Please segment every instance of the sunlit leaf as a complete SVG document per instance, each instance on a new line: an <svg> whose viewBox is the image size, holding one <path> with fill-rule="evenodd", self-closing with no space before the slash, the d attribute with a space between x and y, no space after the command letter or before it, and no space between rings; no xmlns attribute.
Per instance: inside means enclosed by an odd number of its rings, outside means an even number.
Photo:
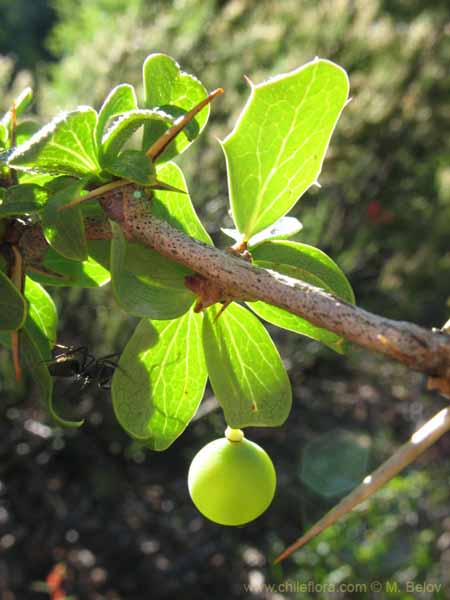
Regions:
<svg viewBox="0 0 450 600"><path fill-rule="evenodd" d="M250 426L279 426L285 421L291 408L292 394L289 379L275 345L261 322L247 309L233 303L216 319L218 308L212 307L206 311L203 328L203 340L208 373L213 390L224 411L226 422L230 427L239 428Z"/></svg>
<svg viewBox="0 0 450 600"><path fill-rule="evenodd" d="M252 85L250 97L235 127L223 143L227 164L229 191L233 217L237 228L247 240L273 223L289 211L303 193L317 181L333 130L347 100L349 87L347 75L343 69L329 61L316 59L300 68L257 85Z"/></svg>
<svg viewBox="0 0 450 600"><path fill-rule="evenodd" d="M111 91L105 100L101 108L98 116L98 120L95 132L96 142L99 149L101 148L102 138L108 123L111 119L121 114L137 108L137 103L136 94L133 86L126 84L121 84L112 89Z"/></svg>
<svg viewBox="0 0 450 600"><path fill-rule="evenodd" d="M97 121L97 114L91 107L83 106L74 111L60 114L23 144L16 148L9 157L8 165L20 170L29 168L46 172L78 176L90 173L98 173L100 169L97 157L97 152L94 132Z"/></svg>
<svg viewBox="0 0 450 600"><path fill-rule="evenodd" d="M355 300L352 288L345 275L332 259L320 250L309 245L288 241L271 241L262 244L252 250L252 254L255 265L273 270L316 286L336 295L346 301L353 304ZM248 303L249 307L262 318L275 325L320 341L337 352L342 353L346 351L346 343L343 338L322 328L313 325L308 321L281 308L259 301Z"/></svg>
<svg viewBox="0 0 450 600"><path fill-rule="evenodd" d="M112 393L113 405L118 421L131 436L142 441L153 450L164 450L182 433L195 413L203 396L207 377L202 345L200 341L202 316L190 311L180 318L168 321L141 321L123 352L113 378Z"/></svg>
<svg viewBox="0 0 450 600"><path fill-rule="evenodd" d="M29 214L41 210L44 206L47 200L48 195L45 189L35 184L30 183L12 186L7 189L4 199L0 203L0 217L19 216Z"/></svg>
<svg viewBox="0 0 450 600"><path fill-rule="evenodd" d="M159 108L175 119L183 115L204 99L207 95L207 91L198 79L193 76L182 71L174 59L164 54L151 54L145 61L143 66L144 104L147 109ZM201 132L206 124L209 116L210 107L206 106L169 145L159 158L157 162L164 162L181 153L190 145ZM164 132L169 127L162 122L149 122L144 125L143 149L147 150Z"/></svg>

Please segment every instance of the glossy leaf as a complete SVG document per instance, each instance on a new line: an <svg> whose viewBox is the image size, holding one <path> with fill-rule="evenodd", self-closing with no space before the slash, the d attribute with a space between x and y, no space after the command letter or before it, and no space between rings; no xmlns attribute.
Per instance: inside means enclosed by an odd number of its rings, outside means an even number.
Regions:
<svg viewBox="0 0 450 600"><path fill-rule="evenodd" d="M272 224L289 211L303 193L317 181L332 133L348 97L349 86L347 75L343 69L329 61L316 59L300 68L257 85L252 84L250 97L234 129L223 142L227 165L230 200L235 224L246 240Z"/></svg>
<svg viewBox="0 0 450 600"><path fill-rule="evenodd" d="M16 129L16 144L19 145L24 143L32 137L40 128L40 126L38 122L31 120L25 120L17 124Z"/></svg>
<svg viewBox="0 0 450 600"><path fill-rule="evenodd" d="M54 345L56 341L57 323L58 318L56 308L52 299L46 290L38 283L34 281L29 277L26 277L24 294L29 304L29 308L27 322L26 326L33 330L35 341L40 347L41 354L47 359L50 359L49 351Z"/></svg>
<svg viewBox="0 0 450 600"><path fill-rule="evenodd" d="M25 321L27 312L27 305L25 299L12 282L2 270L0 270L0 330L11 331L20 329L23 325Z"/></svg>
<svg viewBox="0 0 450 600"><path fill-rule="evenodd" d="M68 185L50 197L43 211L42 220L44 234L49 244L58 252L69 259L82 261L87 259L87 246L81 209L77 206L61 211L57 209L67 204L75 198L80 195L85 182L82 179Z"/></svg>
<svg viewBox="0 0 450 600"><path fill-rule="evenodd" d="M164 450L182 433L194 415L203 396L207 377L202 345L200 341L202 316L191 311L179 318L168 321L141 321L123 352L113 378L112 397L115 413L119 422L130 435L142 441L153 450Z"/></svg>
<svg viewBox="0 0 450 600"><path fill-rule="evenodd" d="M350 303L354 304L355 300L353 291L345 275L332 259L318 249L308 245L289 241L271 241L262 244L251 250L255 265L274 270L294 278L299 279L332 293ZM283 309L259 301L248 303L249 307L263 319L275 325L320 341L337 352L344 353L346 349L346 342L342 337L312 324L308 321Z"/></svg>
<svg viewBox="0 0 450 600"><path fill-rule="evenodd" d="M180 70L180 66L169 56L162 54L153 54L148 56L143 66L144 104L147 109L159 108L175 119L183 115L204 99L207 95L207 91L198 79ZM206 125L210 111L210 107L206 106L169 145L159 158L157 162L165 162L185 150L198 136ZM161 122L149 122L144 125L143 149L147 150L164 132L169 126Z"/></svg>
<svg viewBox="0 0 450 600"><path fill-rule="evenodd" d="M43 188L35 184L30 183L12 186L7 189L4 199L0 203L0 217L4 217L26 215L41 210L46 203L48 194Z"/></svg>
<svg viewBox="0 0 450 600"><path fill-rule="evenodd" d="M137 109L126 112L113 122L111 126L102 138L102 151L104 164L108 164L116 157L123 146L138 129L146 122L155 122L162 123L165 129L173 125L174 119L168 114L161 110L155 109L151 110Z"/></svg>
<svg viewBox="0 0 450 600"><path fill-rule="evenodd" d="M226 422L230 427L239 428L250 426L279 426L285 421L290 411L292 400L291 386L287 374L275 345L261 322L249 310L233 302L215 321L218 310L215 306L206 311L203 328L203 338L205 355L209 376L213 390L224 411Z"/></svg>
<svg viewBox="0 0 450 600"><path fill-rule="evenodd" d="M98 120L95 132L96 142L99 149L101 148L102 140L106 126L110 120L122 113L137 109L137 99L134 87L128 84L121 84L112 89L111 91L105 100L101 108L98 116Z"/></svg>
<svg viewBox="0 0 450 600"><path fill-rule="evenodd" d="M8 165L17 169L30 169L78 176L90 173L98 173L100 169L97 157L97 151L94 133L97 121L97 114L91 107L83 106L74 111L60 114L23 144L15 149L9 158Z"/></svg>
<svg viewBox="0 0 450 600"><path fill-rule="evenodd" d="M155 319L172 319L178 317L187 311L195 299L194 295L181 285L184 277L182 268L154 252L138 245L128 244L125 239L119 226L112 222L113 238L111 245L111 266L112 286L115 298L118 304L130 315Z"/></svg>

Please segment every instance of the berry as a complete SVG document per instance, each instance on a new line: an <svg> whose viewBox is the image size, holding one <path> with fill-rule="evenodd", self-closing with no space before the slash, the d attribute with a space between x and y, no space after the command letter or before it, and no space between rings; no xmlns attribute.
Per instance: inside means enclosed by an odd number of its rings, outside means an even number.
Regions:
<svg viewBox="0 0 450 600"><path fill-rule="evenodd" d="M193 459L188 473L188 486L192 500L199 511L210 520L222 525L242 525L255 519L267 509L273 498L276 486L276 473L270 457L261 447L245 438L241 430L227 428L224 438L218 439L204 446Z"/></svg>

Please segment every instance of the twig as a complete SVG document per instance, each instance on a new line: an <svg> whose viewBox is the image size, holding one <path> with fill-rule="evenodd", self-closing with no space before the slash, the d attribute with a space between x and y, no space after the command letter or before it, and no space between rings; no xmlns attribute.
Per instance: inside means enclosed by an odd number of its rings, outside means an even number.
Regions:
<svg viewBox="0 0 450 600"><path fill-rule="evenodd" d="M381 487L411 463L450 429L450 409L446 407L428 421L398 450L385 462L372 473L365 478L361 484L340 502L301 537L276 557L274 564L279 563L347 514L366 499L371 496Z"/></svg>
<svg viewBox="0 0 450 600"><path fill-rule="evenodd" d="M181 231L152 215L147 200L133 196L136 186L129 186L113 191L102 199L101 203L108 217L118 222L129 239L143 244L174 261L209 279L222 288L227 298L243 301L253 301L260 300L279 307L304 318L313 324L333 332L363 347L389 356L413 369L423 372L433 378L434 386L444 393L450 382L450 335L442 331L428 330L411 323L387 319L350 304L323 290L296 279L282 275L274 271L257 267L246 261L189 237Z"/></svg>

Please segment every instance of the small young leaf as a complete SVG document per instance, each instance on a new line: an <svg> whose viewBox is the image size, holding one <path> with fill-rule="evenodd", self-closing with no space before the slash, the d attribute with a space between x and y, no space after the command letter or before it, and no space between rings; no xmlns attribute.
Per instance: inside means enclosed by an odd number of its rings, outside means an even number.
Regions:
<svg viewBox="0 0 450 600"><path fill-rule="evenodd" d="M207 95L207 91L198 79L180 70L179 65L169 56L162 54L151 54L146 59L143 66L144 100L145 107L149 109L158 108L172 116L174 120L187 112L204 99ZM209 105L199 113L166 149L158 159L158 162L165 162L184 151L198 136L206 125L210 111ZM163 133L169 127L162 122L149 122L144 125L143 148L145 152Z"/></svg>
<svg viewBox="0 0 450 600"><path fill-rule="evenodd" d="M33 98L33 90L29 87L25 87L19 95L14 102L16 117L18 117L27 109ZM7 128L9 128L11 123L12 111L8 110L2 119L1 123Z"/></svg>
<svg viewBox="0 0 450 600"><path fill-rule="evenodd" d="M174 163L168 162L157 166L156 171L157 179L185 192L184 194L180 193L168 192L161 190L155 190L151 206L152 210L152 214L166 221L174 227L182 230L189 236L206 243L212 245L212 240L199 219L192 204L182 170Z"/></svg>
<svg viewBox="0 0 450 600"><path fill-rule="evenodd" d="M137 99L134 87L128 84L121 84L112 89L105 100L101 108L98 116L98 120L95 132L97 146L100 150L103 135L105 131L105 128L109 120L123 113L137 109Z"/></svg>
<svg viewBox="0 0 450 600"><path fill-rule="evenodd" d="M268 268L311 284L332 293L350 303L354 304L355 300L351 286L341 269L324 253L318 249L308 245L289 241L271 241L262 244L252 250L252 257L256 266ZM344 339L333 333L313 325L308 321L283 309L259 301L248 303L249 307L260 317L273 324L317 340L339 353L344 353L346 349L346 343Z"/></svg>
<svg viewBox="0 0 450 600"><path fill-rule="evenodd" d="M287 374L277 350L272 340L262 324L251 312L233 302L216 320L218 309L213 306L206 311L203 328L203 341L208 373L213 390L224 411L226 423L231 427L240 428L251 426L279 426L285 421L290 411L292 400L291 386Z"/></svg>
<svg viewBox="0 0 450 600"><path fill-rule="evenodd" d="M111 272L113 293L118 304L130 315L155 319L172 319L178 317L186 312L195 300L193 294L173 281L174 276L177 282L184 280L184 273L177 278L177 265L160 256L160 266L163 260L168 272L164 274L165 268L158 268L158 255L150 250L144 248L140 250L138 246L127 243L119 226L112 221L111 225L114 237L111 243ZM166 277L167 286L152 278L153 272L155 277ZM146 260L142 253L147 253L148 259L147 268L142 269L142 265ZM135 269L141 276L134 274L131 269ZM141 256L136 255L141 252Z"/></svg>
<svg viewBox="0 0 450 600"><path fill-rule="evenodd" d="M51 417L60 425L64 427L80 427L84 421L69 421L62 418L55 412L53 405L53 380L46 365L46 358L42 355L38 344L31 331L25 329L21 332L22 354L26 367L32 375L33 379L38 385L39 389L49 411Z"/></svg>
<svg viewBox="0 0 450 600"><path fill-rule="evenodd" d="M0 218L4 217L26 215L41 210L46 203L48 194L45 189L35 184L30 183L28 184L21 184L13 186L7 189L4 200L0 204Z"/></svg>
<svg viewBox="0 0 450 600"><path fill-rule="evenodd" d="M154 175L155 171L151 160L146 156L144 152L137 150L125 150L115 157L108 163L104 165L104 169L109 173L117 177L126 179L137 184L147 186L154 182Z"/></svg>
<svg viewBox="0 0 450 600"><path fill-rule="evenodd" d="M45 237L50 245L58 252L69 259L82 261L87 259L87 246L81 209L77 206L66 210L60 211L58 209L67 204L76 197L80 195L82 189L86 181L82 179L68 185L51 196L44 209L42 217L42 223Z"/></svg>
<svg viewBox="0 0 450 600"><path fill-rule="evenodd" d="M40 125L35 121L29 120L25 120L17 124L16 129L16 145L19 146L27 141L40 129Z"/></svg>
<svg viewBox="0 0 450 600"><path fill-rule="evenodd" d="M272 225L250 238L248 244L249 250L266 241L277 239L287 239L297 234L303 227L302 223L297 218L291 217L283 216ZM221 229L224 234L238 242L242 240L242 234L236 229L223 228Z"/></svg>
<svg viewBox="0 0 450 600"><path fill-rule="evenodd" d="M0 269L0 330L12 331L20 329L23 325L25 321L27 313L27 305L25 299L4 272Z"/></svg>
<svg viewBox="0 0 450 600"><path fill-rule="evenodd" d="M349 87L347 75L343 69L329 61L317 59L300 68L257 85L252 84L250 97L234 129L222 143L227 163L229 191L233 216L237 228L247 240L273 223L289 211L303 193L317 181L331 136L338 119L347 100Z"/></svg>
<svg viewBox="0 0 450 600"><path fill-rule="evenodd" d="M102 142L102 160L103 164L108 165L118 154L125 142L146 122L159 122L165 125L164 129L173 125L174 119L168 114L158 109L148 110L139 109L126 112L114 121L103 137Z"/></svg>
<svg viewBox="0 0 450 600"><path fill-rule="evenodd" d="M18 169L31 169L46 172L78 176L90 173L98 173L100 169L97 157L97 150L94 135L97 119L97 114L91 107L83 106L74 111L61 114L31 137L28 141L15 149L9 157L8 166Z"/></svg>
<svg viewBox="0 0 450 600"><path fill-rule="evenodd" d="M118 367L115 372L112 387L112 399L115 413L120 424L133 437L142 441L153 450L165 450L182 433L194 415L203 396L207 377L202 345L200 341L202 316L191 311L179 318L168 321L141 321L123 352Z"/></svg>
<svg viewBox="0 0 450 600"><path fill-rule="evenodd" d="M6 143L8 139L8 131L4 124L0 122L0 148L4 148Z"/></svg>

